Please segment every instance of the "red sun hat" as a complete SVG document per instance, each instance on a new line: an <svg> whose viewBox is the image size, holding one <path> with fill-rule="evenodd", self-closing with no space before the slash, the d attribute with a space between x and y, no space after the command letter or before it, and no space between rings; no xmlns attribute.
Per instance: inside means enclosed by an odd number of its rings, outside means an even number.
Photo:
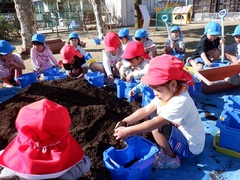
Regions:
<svg viewBox="0 0 240 180"><path fill-rule="evenodd" d="M8 169L18 176L27 179L47 179L59 177L82 159L84 154L82 148L69 132L71 121L69 114L66 108L58 104L47 99L43 99L23 107L19 112L16 121L16 126L18 134L6 148L0 156L0 165Z"/></svg>
<svg viewBox="0 0 240 180"><path fill-rule="evenodd" d="M150 85L154 86L157 85L161 85L171 80L177 80L181 81L190 86L194 84L194 81L192 77L188 72L183 69L184 67L184 63L180 60L174 56L165 54L165 55L158 56L154 58L150 61L148 70L146 74L141 78L141 82Z"/></svg>
<svg viewBox="0 0 240 180"><path fill-rule="evenodd" d="M117 33L113 32L108 32L104 38L105 50L108 51L112 51L116 50L119 46L119 37Z"/></svg>
<svg viewBox="0 0 240 180"><path fill-rule="evenodd" d="M147 53L146 52L144 48L144 45L140 42L136 41L132 41L128 43L125 50L123 55L120 57L127 59L131 59L135 57L140 56L145 59L149 60L151 59Z"/></svg>
<svg viewBox="0 0 240 180"><path fill-rule="evenodd" d="M63 60L63 64L68 64L72 62L74 58L75 55L79 57L80 58L82 58L83 57L80 52L75 49L72 45L66 45L64 46L63 46L60 52L60 54Z"/></svg>

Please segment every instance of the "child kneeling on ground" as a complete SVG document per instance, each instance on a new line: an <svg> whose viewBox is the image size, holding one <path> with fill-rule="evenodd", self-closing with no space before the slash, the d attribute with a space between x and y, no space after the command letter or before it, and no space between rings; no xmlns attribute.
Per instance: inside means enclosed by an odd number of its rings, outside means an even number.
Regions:
<svg viewBox="0 0 240 180"><path fill-rule="evenodd" d="M149 68L146 74L141 78L141 82L149 85L154 90L155 97L149 104L141 108L118 123L114 131L114 135L117 140L125 139L132 135L151 131L156 142L160 146L161 150L157 157L154 159L153 168L159 169L172 168L176 168L180 167L180 158L191 158L199 154L203 151L205 142L205 134L203 125L196 107L185 86L193 85L194 82L192 77L188 72L184 70L184 63L174 56L168 55L163 55L152 59L149 64ZM157 111L157 116L154 117L141 123L135 124L145 118L155 111Z"/></svg>
<svg viewBox="0 0 240 180"><path fill-rule="evenodd" d="M15 47L10 45L8 41L4 40L0 40L0 78L3 82L3 87L11 88L12 87L15 85L17 85L15 79L15 73L19 74L18 75L22 74L22 70L23 70L26 68L22 59L17 55L13 53L15 49Z"/></svg>

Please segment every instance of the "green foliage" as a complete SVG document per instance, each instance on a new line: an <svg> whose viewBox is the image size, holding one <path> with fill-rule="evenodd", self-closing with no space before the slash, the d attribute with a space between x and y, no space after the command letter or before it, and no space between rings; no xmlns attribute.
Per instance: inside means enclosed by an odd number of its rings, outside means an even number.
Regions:
<svg viewBox="0 0 240 180"><path fill-rule="evenodd" d="M8 39L12 37L15 31L16 31L12 22L7 20L6 18L1 15L0 16L0 39Z"/></svg>

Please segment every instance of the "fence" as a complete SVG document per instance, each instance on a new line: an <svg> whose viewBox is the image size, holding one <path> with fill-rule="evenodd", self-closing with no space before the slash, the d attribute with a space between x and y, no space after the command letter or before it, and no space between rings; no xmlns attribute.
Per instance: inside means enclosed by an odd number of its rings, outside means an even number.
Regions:
<svg viewBox="0 0 240 180"><path fill-rule="evenodd" d="M206 21L217 20L221 20L221 19L218 14L219 13L196 13L194 17L194 21ZM240 12L228 12L226 18L227 20L232 21L240 21Z"/></svg>

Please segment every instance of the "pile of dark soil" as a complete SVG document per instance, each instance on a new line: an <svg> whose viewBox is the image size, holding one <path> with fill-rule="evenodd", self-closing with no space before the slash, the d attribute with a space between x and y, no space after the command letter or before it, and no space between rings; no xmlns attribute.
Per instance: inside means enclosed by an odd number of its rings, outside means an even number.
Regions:
<svg viewBox="0 0 240 180"><path fill-rule="evenodd" d="M116 123L140 107L140 102L134 102L130 103L125 100L117 98L115 90L106 87L96 88L84 80L74 79L66 79L35 83L22 90L12 98L0 104L0 125L1 129L0 134L0 149L4 149L16 134L15 121L19 110L24 106L40 99L46 98L64 106L68 109L70 116L72 120L72 124L70 128L70 132L83 148L85 154L91 158L91 162L92 164L90 172L83 179L110 179L110 172L104 167L103 160L103 152L111 146L118 147L120 143L115 140L113 136L113 131Z"/></svg>

